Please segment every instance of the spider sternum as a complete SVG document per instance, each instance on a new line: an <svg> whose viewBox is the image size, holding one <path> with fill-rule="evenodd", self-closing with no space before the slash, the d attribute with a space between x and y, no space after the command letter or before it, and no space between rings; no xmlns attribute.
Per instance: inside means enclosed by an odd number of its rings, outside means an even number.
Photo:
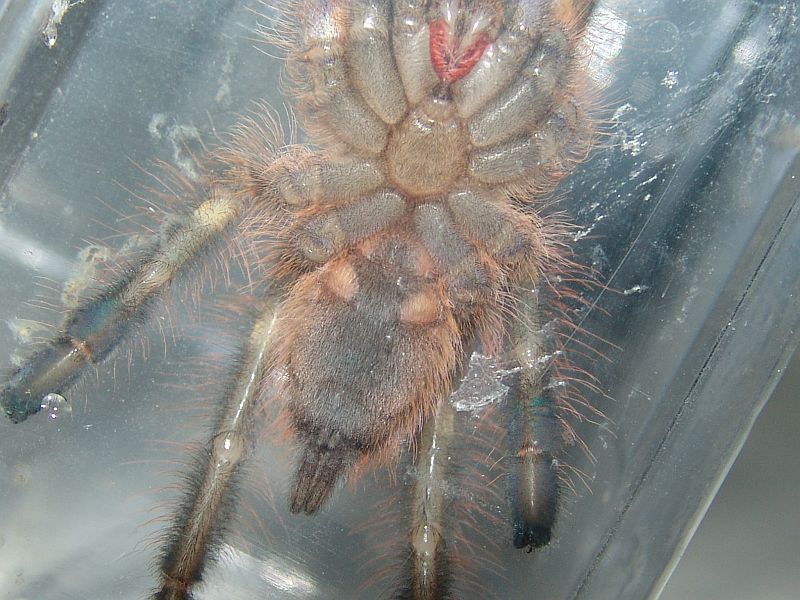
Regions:
<svg viewBox="0 0 800 600"><path fill-rule="evenodd" d="M443 89L421 101L392 131L385 155L388 179L409 198L418 200L442 194L449 190L466 172L469 144L464 126L457 115L447 89Z"/></svg>

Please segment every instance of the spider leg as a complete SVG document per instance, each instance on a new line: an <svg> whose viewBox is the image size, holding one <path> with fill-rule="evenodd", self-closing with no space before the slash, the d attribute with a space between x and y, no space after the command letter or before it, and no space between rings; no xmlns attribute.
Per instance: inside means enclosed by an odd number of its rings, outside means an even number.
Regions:
<svg viewBox="0 0 800 600"><path fill-rule="evenodd" d="M421 432L416 450L414 469L415 476L411 496L409 520L410 526L404 565L404 580L395 597L399 600L442 600L450 598L453 576L444 535L447 528L446 521L450 504L446 488L451 477L452 463L451 459L455 412L448 399L440 403L435 413L428 418Z"/></svg>
<svg viewBox="0 0 800 600"><path fill-rule="evenodd" d="M67 313L58 334L30 356L24 364L12 371L0 388L0 407L13 422L18 423L42 409L43 398L49 394L64 394L90 365L98 364L111 354L127 334L147 318L148 308L179 272L205 251L239 217L242 210L241 201L223 187L216 187L208 199L203 202L153 250L113 284Z"/></svg>
<svg viewBox="0 0 800 600"><path fill-rule="evenodd" d="M536 130L484 148L475 148L470 155L468 169L470 178L485 185L525 185L520 182L539 182L548 180L553 172L558 172L569 155L569 151L581 137L578 131L583 124L580 114L571 100L566 101L552 108L545 116L544 121L538 124Z"/></svg>
<svg viewBox="0 0 800 600"><path fill-rule="evenodd" d="M268 231L273 245L269 252L279 255L273 270L276 280L286 275L291 282L300 274L317 268L346 247L352 246L401 219L405 215L406 204L398 193L386 189L384 176L379 165L368 159L340 159L309 151L300 145L291 147L275 160L270 154L263 160L246 160L247 150L260 142L254 135L259 127L243 127L231 153L230 162L235 165L234 173L248 183L244 187L263 209L251 218L252 225L260 232Z"/></svg>
<svg viewBox="0 0 800 600"><path fill-rule="evenodd" d="M393 10L392 43L395 59L407 98L412 105L418 104L424 97L439 81L430 59L429 6L429 0L410 0L405 2L396 2Z"/></svg>
<svg viewBox="0 0 800 600"><path fill-rule="evenodd" d="M188 600L192 598L191 588L201 581L204 569L223 536L226 522L233 504L236 481L242 465L254 443L255 418L261 396L260 392L267 372L275 339L274 328L277 314L274 302L268 302L262 314L257 320L240 356L233 382L223 399L215 424L193 471L186 479L191 483L182 501L173 526L167 536L159 571L162 587L152 596L153 600Z"/></svg>
<svg viewBox="0 0 800 600"><path fill-rule="evenodd" d="M300 216L292 227L281 234L288 242L293 251L291 257L296 260L309 263L316 266L324 263L343 250L356 244L402 219L406 212L406 202L400 194L387 190L380 190L354 202L338 207L327 207L322 211L314 211L309 214Z"/></svg>
<svg viewBox="0 0 800 600"><path fill-rule="evenodd" d="M406 113L407 105L402 82L395 63L390 36L391 24L391 2L387 0L357 0L352 3L351 12L352 24L349 30L347 49L352 80L366 102L385 124L396 125Z"/></svg>
<svg viewBox="0 0 800 600"><path fill-rule="evenodd" d="M253 180L255 188L254 195L259 195L259 188L266 188L268 199L276 198L291 213L296 213L304 209L319 208L361 198L385 184L383 173L375 162L366 159L348 160L332 160L319 152L310 152L302 147L293 147L276 160L268 155L266 164L247 164L248 178Z"/></svg>
<svg viewBox="0 0 800 600"><path fill-rule="evenodd" d="M306 15L301 26L295 28L296 40L287 62L287 71L296 85L300 111L306 118L306 124L312 130L363 155L376 157L382 152L389 138L389 125L399 120L406 111L405 100L390 48L388 2L321 2L303 0L297 10Z"/></svg>
<svg viewBox="0 0 800 600"><path fill-rule="evenodd" d="M511 331L511 355L520 368L512 379L506 402L509 414L510 497L514 532L513 541L515 547L533 549L546 545L550 541L557 514L560 492L559 463L556 456L562 445L562 423L557 413L558 397L552 382L553 358L545 349L549 341L542 331L540 311L537 299L529 296L524 299L517 293L517 309L521 318Z"/></svg>
<svg viewBox="0 0 800 600"><path fill-rule="evenodd" d="M471 142L477 147L483 147L495 144L531 130L541 121L554 103L559 87L565 83L570 65L569 40L565 32L558 27L544 33L520 71L512 82L483 106L479 112L469 119L468 128Z"/></svg>

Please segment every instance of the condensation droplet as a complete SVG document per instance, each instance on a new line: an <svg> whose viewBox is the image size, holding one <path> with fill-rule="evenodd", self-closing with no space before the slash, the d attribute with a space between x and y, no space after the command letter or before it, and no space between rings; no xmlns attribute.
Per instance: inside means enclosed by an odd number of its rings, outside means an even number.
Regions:
<svg viewBox="0 0 800 600"><path fill-rule="evenodd" d="M49 393L42 399L41 406L42 411L47 414L48 419L54 420L61 416L72 412L72 407L64 396L54 393Z"/></svg>

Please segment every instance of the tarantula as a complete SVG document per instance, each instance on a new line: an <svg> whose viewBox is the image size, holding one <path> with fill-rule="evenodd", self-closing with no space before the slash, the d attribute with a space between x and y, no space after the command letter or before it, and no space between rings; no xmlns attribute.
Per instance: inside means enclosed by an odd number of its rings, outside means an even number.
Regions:
<svg viewBox="0 0 800 600"><path fill-rule="evenodd" d="M542 199L590 146L593 129L585 107L579 42L592 7L592 0L426 0L399 2L384 0L301 1L283 4L284 28L270 40L287 48L286 70L299 121L318 149L296 144L286 146L267 115L244 120L228 146L214 155L225 166L207 187L207 196L160 244L99 292L68 312L59 333L10 373L0 392L3 411L16 424L41 410L49 397L66 394L87 369L111 356L137 322L145 320L162 291L222 237L233 233L269 239L270 286L239 361L185 496L164 543L154 599L189 598L221 543L241 468L255 442L262 405L277 403L298 444L298 461L289 499L291 513L314 513L323 506L340 481L362 471L365 464L391 464L410 444L418 469L409 511L404 577L395 594L399 598L450 598L453 587L446 528L448 501L441 480L447 477L447 445L453 434L453 415L448 399L474 348L493 356L505 349L515 364L508 381L510 500L513 516L512 544L527 550L548 544L556 516L562 474L558 456L572 433L564 417L576 411L560 387L559 369L566 369L557 334L547 328L549 305L558 302L557 276L574 269L563 251L565 224L541 210Z"/></svg>

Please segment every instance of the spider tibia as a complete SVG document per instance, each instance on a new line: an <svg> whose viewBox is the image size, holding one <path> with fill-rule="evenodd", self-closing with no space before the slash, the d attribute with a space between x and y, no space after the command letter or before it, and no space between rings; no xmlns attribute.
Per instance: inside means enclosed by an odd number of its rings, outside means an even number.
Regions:
<svg viewBox="0 0 800 600"><path fill-rule="evenodd" d="M75 343L68 338L57 338L35 353L20 367L14 370L0 391L0 403L6 415L15 423L21 422L42 409L44 405L44 399L50 394L61 394L78 375L81 369L86 363L89 356L84 346Z"/></svg>
<svg viewBox="0 0 800 600"><path fill-rule="evenodd" d="M168 535L161 564L161 588L154 600L189 599L191 586L201 580L205 567L217 549L224 534L225 524L233 507L238 476L253 444L255 410L274 339L275 310L273 305L268 303L260 318L256 322L240 356L232 385L225 394L215 428L198 457L194 469L184 478L188 485L179 511Z"/></svg>

